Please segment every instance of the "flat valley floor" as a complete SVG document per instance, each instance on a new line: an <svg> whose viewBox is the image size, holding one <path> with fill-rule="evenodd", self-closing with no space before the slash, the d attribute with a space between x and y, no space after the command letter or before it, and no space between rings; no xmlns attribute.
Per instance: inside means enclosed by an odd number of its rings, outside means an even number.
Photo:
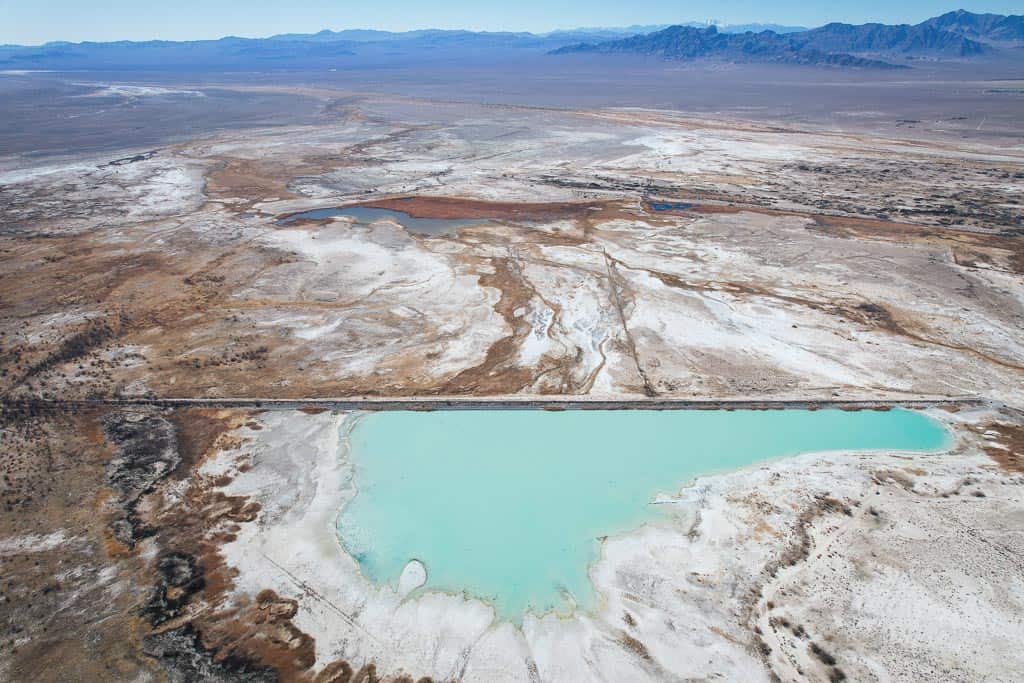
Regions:
<svg viewBox="0 0 1024 683"><path fill-rule="evenodd" d="M857 103L854 93L894 92L900 83L830 85L853 110L783 117L780 101L744 112L739 94L721 112L629 102L529 103L494 97L479 83L443 98L419 83L374 93L372 83L136 80L4 74L10 154L0 158L0 505L0 680L799 680L1020 680L1024 671L1024 320L1024 117L1013 88L974 83L959 102L945 94L909 113ZM236 408L218 399L526 399L575 401L923 401L957 441L944 454L811 454L705 478L663 494L675 510L667 521L606 540L590 576L601 601L598 609L504 622L483 602L368 583L339 545L333 524L355 485L345 441L359 411ZM352 206L379 210L375 221L339 216L284 219L309 210ZM452 229L426 234L411 229L418 219L452 220ZM993 121L967 119L982 100ZM173 408L153 400L186 399Z"/></svg>

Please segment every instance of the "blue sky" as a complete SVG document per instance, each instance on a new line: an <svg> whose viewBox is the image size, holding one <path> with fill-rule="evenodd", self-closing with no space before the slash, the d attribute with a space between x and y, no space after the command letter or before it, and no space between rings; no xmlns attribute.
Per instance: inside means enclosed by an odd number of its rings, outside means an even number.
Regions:
<svg viewBox="0 0 1024 683"><path fill-rule="evenodd" d="M617 26L713 20L723 23L765 22L814 26L830 21L911 23L960 7L976 11L1024 14L1024 0L995 0L981 4L952 0L750 0L521 0L382 0L378 2L341 0L173 0L169 2L142 2L135 0L0 0L0 43L36 44L52 40L197 39L234 35L256 37L285 32L314 32L321 29L366 28L405 30L416 28L461 28L477 30L543 31L584 26Z"/></svg>

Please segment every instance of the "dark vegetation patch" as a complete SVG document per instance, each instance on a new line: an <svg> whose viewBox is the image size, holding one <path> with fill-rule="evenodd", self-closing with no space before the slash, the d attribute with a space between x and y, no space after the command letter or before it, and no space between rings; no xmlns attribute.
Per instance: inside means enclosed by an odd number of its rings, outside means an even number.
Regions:
<svg viewBox="0 0 1024 683"><path fill-rule="evenodd" d="M152 535L155 531L141 521L137 512L137 506L142 496L152 491L159 481L174 471L181 461L174 426L162 416L137 412L124 411L111 413L103 421L104 432L115 449L115 454L107 466L107 481L115 494L116 516L109 526L115 538L131 549L140 538Z"/></svg>
<svg viewBox="0 0 1024 683"><path fill-rule="evenodd" d="M835 657L818 644L812 641L809 645L809 649L814 656L827 667L829 679L832 683L838 683L846 680L846 675L837 665L837 661Z"/></svg>
<svg viewBox="0 0 1024 683"><path fill-rule="evenodd" d="M191 286L217 286L223 284L227 278L223 275L204 273L198 273L183 278L184 283Z"/></svg>
<svg viewBox="0 0 1024 683"><path fill-rule="evenodd" d="M829 666L836 665L836 658L815 642L811 642L808 647L814 655L823 663Z"/></svg>
<svg viewBox="0 0 1024 683"><path fill-rule="evenodd" d="M193 596L205 587L205 581L201 569L191 555L178 552L172 552L162 555L157 562L158 580L150 597L141 610L142 615L154 626L158 626L181 615L183 608Z"/></svg>
<svg viewBox="0 0 1024 683"><path fill-rule="evenodd" d="M206 368L254 363L257 368L262 368L269 353L269 346L261 345L256 347L239 350L225 349L220 355L206 358L193 357L182 359L176 362L180 367L189 368L196 370Z"/></svg>
<svg viewBox="0 0 1024 683"><path fill-rule="evenodd" d="M20 380L20 383L32 377L43 373L61 364L82 358L92 351L106 344L117 336L119 327L104 320L92 320L83 329L76 332L59 344L56 349L27 368Z"/></svg>
<svg viewBox="0 0 1024 683"><path fill-rule="evenodd" d="M148 635L143 640L143 650L145 654L158 660L173 683L191 683L195 681L221 681L227 683L272 683L278 680L276 673L268 667L259 666L233 655L216 657L202 646L200 635L191 623L177 629Z"/></svg>

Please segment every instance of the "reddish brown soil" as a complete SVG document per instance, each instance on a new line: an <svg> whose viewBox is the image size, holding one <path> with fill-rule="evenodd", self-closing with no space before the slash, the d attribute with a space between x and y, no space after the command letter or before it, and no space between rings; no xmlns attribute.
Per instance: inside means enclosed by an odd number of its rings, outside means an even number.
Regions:
<svg viewBox="0 0 1024 683"><path fill-rule="evenodd" d="M416 218L478 219L512 220L554 220L585 217L593 211L605 207L604 202L529 203L501 202L492 202L452 197L423 197L415 196L386 199L360 204L365 207L402 211Z"/></svg>
<svg viewBox="0 0 1024 683"><path fill-rule="evenodd" d="M998 423L994 422L974 427L974 431L980 434L990 430L998 433L997 441L1008 449L997 448L992 446L984 448L987 455L1005 471L1013 473L1024 473L1024 425Z"/></svg>

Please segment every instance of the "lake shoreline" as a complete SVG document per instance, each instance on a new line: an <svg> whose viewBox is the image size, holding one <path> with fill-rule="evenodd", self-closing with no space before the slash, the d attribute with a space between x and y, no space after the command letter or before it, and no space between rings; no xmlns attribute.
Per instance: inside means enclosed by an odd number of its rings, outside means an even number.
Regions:
<svg viewBox="0 0 1024 683"><path fill-rule="evenodd" d="M695 479L807 453L854 452L942 452L953 440L941 423L905 408L884 411L798 410L776 411L637 411L382 411L359 414L346 450L359 492L341 511L337 525L344 546L367 578L383 585L394 585L410 560L419 560L428 568L428 589L475 596L494 606L500 617L517 623L528 609L539 615L595 605L586 570L596 559L600 540L630 532L651 519L650 502L661 494L673 494Z"/></svg>
<svg viewBox="0 0 1024 683"><path fill-rule="evenodd" d="M382 675L432 676L435 680L529 680L535 671L544 680L584 679L596 675L593 666L639 680L719 674L754 681L801 670L830 672L808 649L792 632L780 630L780 619L801 627L815 644L837 657L847 676L857 680L870 669L872 659L888 656L868 633L857 643L833 634L890 617L886 611L855 612L841 605L821 612L821 601L842 594L841 580L864 582L865 595L877 591L905 600L933 591L967 622L1012 615L1012 608L983 602L971 607L953 589L926 585L909 570L897 582L880 581L883 574L843 573L874 560L871 552L892 545L898 561L934 561L932 543L907 548L902 525L946 519L943 507L965 518L1007 506L1020 478L1000 473L983 451L984 442L971 428L994 418L990 410L929 412L957 436L949 451L925 456L888 452L806 454L698 478L669 499L667 519L605 541L589 575L600 598L596 610L569 615L525 615L521 628L497 618L487 603L430 591L403 600L395 586L375 585L363 577L356 562L344 552L334 524L340 506L355 494L352 465L345 452L350 416L269 411L252 418L260 428L242 427L236 432L256 449L223 493L248 496L266 506L258 519L242 525L236 539L221 548L227 564L238 572L230 595L239 600L267 588L298 602L293 624L315 639L318 665L342 659L357 670L372 663ZM1001 661L962 658L971 673L993 675L1020 665L1010 656ZM945 542L940 555L975 553L964 539ZM838 581L829 591L794 597L821 580ZM946 616L929 626L935 651ZM910 647L910 633L885 636ZM972 505L978 492L986 495L990 506ZM843 543L872 543L871 550L847 548ZM238 453L224 451L215 460L238 458ZM971 635L958 648L978 645ZM804 554L804 546L829 551Z"/></svg>

